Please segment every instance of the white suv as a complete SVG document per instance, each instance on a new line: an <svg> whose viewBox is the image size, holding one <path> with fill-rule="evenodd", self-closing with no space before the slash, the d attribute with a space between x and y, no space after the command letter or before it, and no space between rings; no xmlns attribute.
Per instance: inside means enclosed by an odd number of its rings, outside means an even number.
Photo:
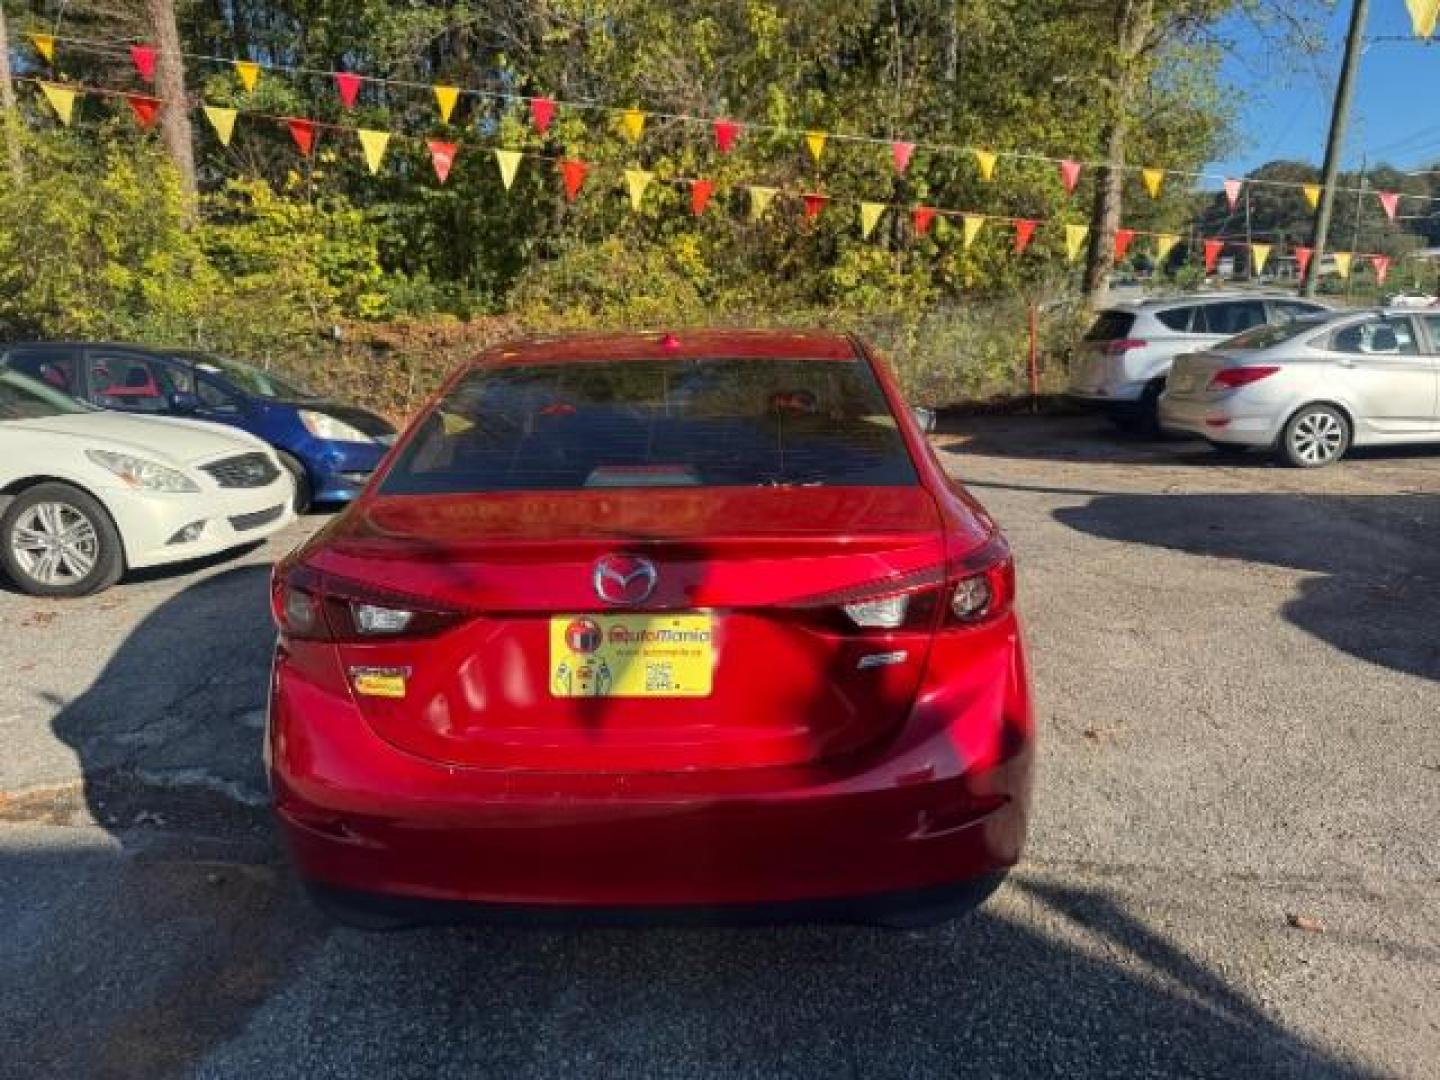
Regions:
<svg viewBox="0 0 1440 1080"><path fill-rule="evenodd" d="M1068 394L1073 399L1106 412L1119 427L1153 434L1158 432L1158 401L1175 356L1202 350L1264 323L1276 325L1329 312L1325 305L1288 296L1247 293L1209 294L1121 303L1100 311L1072 360Z"/></svg>

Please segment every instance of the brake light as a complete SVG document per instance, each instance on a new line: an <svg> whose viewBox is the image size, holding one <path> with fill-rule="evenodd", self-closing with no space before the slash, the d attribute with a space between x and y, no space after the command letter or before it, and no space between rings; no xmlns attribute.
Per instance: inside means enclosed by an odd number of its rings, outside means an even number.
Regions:
<svg viewBox="0 0 1440 1080"><path fill-rule="evenodd" d="M954 571L950 585L946 616L947 626L973 626L988 622L1011 610L1016 592L1013 556L1004 537L997 533L982 546L960 560Z"/></svg>
<svg viewBox="0 0 1440 1080"><path fill-rule="evenodd" d="M1215 390L1233 389L1248 385L1272 375L1280 370L1279 366L1267 365L1254 365L1221 369L1213 375L1208 385L1208 389Z"/></svg>
<svg viewBox="0 0 1440 1080"><path fill-rule="evenodd" d="M326 575L304 566L288 568L277 567L271 581L271 610L280 632L291 638L353 643L433 636L465 620L466 612L437 606L434 602Z"/></svg>
<svg viewBox="0 0 1440 1080"><path fill-rule="evenodd" d="M1120 356L1129 350L1143 348L1148 345L1148 341L1143 339L1117 339L1106 344L1105 351L1107 355Z"/></svg>

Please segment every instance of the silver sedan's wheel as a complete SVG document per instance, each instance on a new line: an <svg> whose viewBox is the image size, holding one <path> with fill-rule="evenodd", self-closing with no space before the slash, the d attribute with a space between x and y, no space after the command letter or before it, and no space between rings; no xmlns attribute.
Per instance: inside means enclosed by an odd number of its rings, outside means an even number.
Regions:
<svg viewBox="0 0 1440 1080"><path fill-rule="evenodd" d="M121 578L125 562L121 539L106 509L89 493L61 482L46 482L25 490L15 497L0 515L0 565L17 587L30 594L51 597L78 597L106 589Z"/></svg>
<svg viewBox="0 0 1440 1080"><path fill-rule="evenodd" d="M93 522L75 506L59 502L42 502L29 507L21 514L11 530L10 539L12 555L24 574L39 584L51 587L71 585L82 581L93 572L99 552L99 539Z"/></svg>
<svg viewBox="0 0 1440 1080"><path fill-rule="evenodd" d="M1294 467L1311 468L1328 465L1342 457L1348 448L1351 435L1348 420L1337 409L1326 405L1306 406L1296 413L1287 424L1281 438L1280 452L1283 460Z"/></svg>

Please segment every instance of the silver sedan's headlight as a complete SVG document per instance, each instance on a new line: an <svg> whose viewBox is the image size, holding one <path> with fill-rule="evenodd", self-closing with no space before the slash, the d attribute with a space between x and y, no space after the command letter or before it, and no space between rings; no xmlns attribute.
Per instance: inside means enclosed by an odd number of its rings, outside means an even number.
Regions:
<svg viewBox="0 0 1440 1080"><path fill-rule="evenodd" d="M199 493L201 489L196 483L179 471L151 461L124 453L93 449L86 451L86 456L94 463L111 472L131 487L142 490L173 493Z"/></svg>
<svg viewBox="0 0 1440 1080"><path fill-rule="evenodd" d="M367 443L375 441L371 437L352 425L327 414L310 410L301 410L299 416L306 429L317 438L329 441Z"/></svg>

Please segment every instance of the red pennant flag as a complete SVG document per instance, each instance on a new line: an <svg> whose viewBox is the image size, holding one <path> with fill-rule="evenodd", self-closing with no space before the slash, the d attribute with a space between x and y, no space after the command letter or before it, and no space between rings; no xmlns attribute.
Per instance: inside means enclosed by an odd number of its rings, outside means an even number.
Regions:
<svg viewBox="0 0 1440 1080"><path fill-rule="evenodd" d="M1035 219L1019 219L1014 222L1015 233L1014 254L1023 254L1030 242L1038 223Z"/></svg>
<svg viewBox="0 0 1440 1080"><path fill-rule="evenodd" d="M1081 169L1080 163L1066 158L1060 162L1059 167L1063 186L1067 195L1072 194L1078 181Z"/></svg>
<svg viewBox="0 0 1440 1080"><path fill-rule="evenodd" d="M1394 221L1397 214L1399 193L1393 192L1379 192L1378 195L1379 200L1389 220Z"/></svg>
<svg viewBox="0 0 1440 1080"><path fill-rule="evenodd" d="M353 108L361 85L361 78L357 74L346 72L334 72L334 78L342 104L346 109Z"/></svg>
<svg viewBox="0 0 1440 1080"><path fill-rule="evenodd" d="M1391 259L1388 255L1377 254L1369 256L1370 261L1374 270L1377 284L1384 284L1391 264Z"/></svg>
<svg viewBox="0 0 1440 1080"><path fill-rule="evenodd" d="M1313 253L1313 248L1297 245L1294 249L1294 256L1296 260L1298 272L1303 278Z"/></svg>
<svg viewBox="0 0 1440 1080"><path fill-rule="evenodd" d="M697 217L703 214L714 191L715 185L711 179L694 179L691 183L691 204L692 214Z"/></svg>
<svg viewBox="0 0 1440 1080"><path fill-rule="evenodd" d="M576 199L583 184L589 167L585 162L575 159L565 159L559 163L565 194L568 201L572 202Z"/></svg>
<svg viewBox="0 0 1440 1080"><path fill-rule="evenodd" d="M915 147L913 143L898 141L891 142L892 160L897 174L905 174Z"/></svg>
<svg viewBox="0 0 1440 1080"><path fill-rule="evenodd" d="M912 209L912 223L917 236L926 236L929 231L936 215L936 211L933 207L925 206L918 206Z"/></svg>
<svg viewBox="0 0 1440 1080"><path fill-rule="evenodd" d="M143 129L153 127L162 103L159 99L145 95L125 94L124 96L136 119Z"/></svg>
<svg viewBox="0 0 1440 1080"><path fill-rule="evenodd" d="M532 121L538 132L542 134L546 133L553 119L556 106L553 99L542 97L530 98L530 110Z"/></svg>
<svg viewBox="0 0 1440 1080"><path fill-rule="evenodd" d="M1205 240L1203 246L1204 267L1207 273L1214 272L1219 255L1224 245L1224 240Z"/></svg>
<svg viewBox="0 0 1440 1080"><path fill-rule="evenodd" d="M730 152L742 130L742 125L729 119L716 119L713 123L713 132L717 149L722 153Z"/></svg>
<svg viewBox="0 0 1440 1080"><path fill-rule="evenodd" d="M1123 261L1130 245L1136 235L1134 229L1120 228L1115 231L1114 242L1114 258L1117 263Z"/></svg>
<svg viewBox="0 0 1440 1080"><path fill-rule="evenodd" d="M130 47L130 54L133 62L139 74L144 81L153 83L154 79L157 53L153 46L136 44Z"/></svg>
<svg viewBox="0 0 1440 1080"><path fill-rule="evenodd" d="M1238 179L1225 179L1223 183L1224 191L1228 204L1229 209L1233 212L1236 208L1238 199L1242 186L1242 181Z"/></svg>
<svg viewBox="0 0 1440 1080"><path fill-rule="evenodd" d="M829 200L828 196L815 193L807 193L802 195L805 218L810 221L818 217L825 205Z"/></svg>
<svg viewBox="0 0 1440 1080"><path fill-rule="evenodd" d="M302 155L308 158L313 150L316 131L316 126L311 120L296 118L287 118L287 124L291 135Z"/></svg>
<svg viewBox="0 0 1440 1080"><path fill-rule="evenodd" d="M457 144L435 140L429 140L428 144L435 173L440 183L444 184L448 178L458 148Z"/></svg>

